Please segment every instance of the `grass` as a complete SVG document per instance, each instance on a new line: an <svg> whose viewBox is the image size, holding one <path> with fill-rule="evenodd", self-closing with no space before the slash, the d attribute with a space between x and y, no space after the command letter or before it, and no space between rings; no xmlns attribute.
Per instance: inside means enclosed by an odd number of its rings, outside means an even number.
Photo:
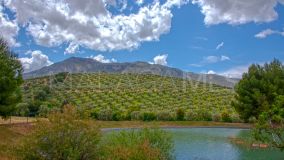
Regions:
<svg viewBox="0 0 284 160"><path fill-rule="evenodd" d="M30 124L16 124L12 125L0 125L0 160L8 160L15 159L15 158L12 151L13 151L15 146L19 143L21 139L31 131L32 127Z"/></svg>
<svg viewBox="0 0 284 160"><path fill-rule="evenodd" d="M32 122L35 122L36 120L37 119L33 117L29 117L27 121L27 117L18 117L12 116L10 120L10 118L5 120L0 118L0 125L9 124L20 124L30 122L28 123Z"/></svg>

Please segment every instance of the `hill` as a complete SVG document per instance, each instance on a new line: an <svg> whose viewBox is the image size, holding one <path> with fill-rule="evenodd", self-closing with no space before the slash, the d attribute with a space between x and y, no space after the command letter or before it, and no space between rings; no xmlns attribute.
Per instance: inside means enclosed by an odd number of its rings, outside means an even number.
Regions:
<svg viewBox="0 0 284 160"><path fill-rule="evenodd" d="M238 80L232 79L217 75L209 74L211 75L205 74L198 74L190 72L185 72L179 69L169 67L161 65L154 64L150 64L145 62L121 63L102 63L90 58L84 58L72 57L65 60L43 68L29 73L25 73L24 76L25 79L40 77L44 76L51 75L63 72L76 73L96 73L100 72L113 73L125 73L148 74L152 74L156 75L173 77L180 78L188 79L202 82L207 83L216 84L218 85L232 88Z"/></svg>
<svg viewBox="0 0 284 160"><path fill-rule="evenodd" d="M186 119L191 120L218 120L223 113L229 114L236 117L236 112L231 106L231 102L234 94L231 89L215 85L197 82L197 81L188 80L172 77L167 77L149 74L116 74L102 73L74 74L63 73L53 76L49 76L26 80L23 89L25 102L35 104L33 107L40 106L46 109L61 106L63 102L68 102L73 104L84 110L88 110L95 118L103 120L118 119L138 119L144 116L154 117L160 120L174 120L177 109L181 109L186 112ZM38 111L34 109L32 111Z"/></svg>

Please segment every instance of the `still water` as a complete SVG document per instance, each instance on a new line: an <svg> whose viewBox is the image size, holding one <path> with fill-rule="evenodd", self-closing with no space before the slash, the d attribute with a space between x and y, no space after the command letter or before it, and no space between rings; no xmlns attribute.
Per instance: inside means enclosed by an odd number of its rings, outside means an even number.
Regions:
<svg viewBox="0 0 284 160"><path fill-rule="evenodd" d="M249 130L243 129L214 128L175 128L171 129L164 129L172 134L174 142L175 148L175 155L177 160L284 160L284 152L281 152L275 149L254 149L247 147L242 146L231 143L229 137L242 137L251 135Z"/></svg>

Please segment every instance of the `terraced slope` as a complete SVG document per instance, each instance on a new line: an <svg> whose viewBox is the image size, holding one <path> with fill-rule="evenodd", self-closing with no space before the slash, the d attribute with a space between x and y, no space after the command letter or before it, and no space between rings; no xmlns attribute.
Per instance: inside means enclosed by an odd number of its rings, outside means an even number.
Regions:
<svg viewBox="0 0 284 160"><path fill-rule="evenodd" d="M187 120L188 119L196 120L191 117L198 116L197 114L208 114L217 116L225 111L231 114L235 114L234 110L231 106L231 102L234 93L231 89L215 85L206 84L194 81L185 80L177 78L154 75L136 74L119 74L97 73L91 73L87 74L69 74L64 76L63 78L59 76L45 77L27 80L24 85L24 101L28 102L32 101L36 101L41 90L48 90L47 99L43 98L44 103L42 103L52 107L62 103L64 100L74 104L79 107L84 108L88 108L94 112L95 116L107 116L108 112L115 113L126 116L127 115L132 116L133 119L141 113L153 113L156 117L163 116L174 118L173 117L178 108L183 109L186 113Z"/></svg>

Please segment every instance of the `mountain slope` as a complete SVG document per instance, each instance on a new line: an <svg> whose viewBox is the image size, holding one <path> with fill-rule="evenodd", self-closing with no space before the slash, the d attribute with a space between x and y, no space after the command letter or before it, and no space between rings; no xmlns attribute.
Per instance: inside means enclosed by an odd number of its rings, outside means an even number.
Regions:
<svg viewBox="0 0 284 160"><path fill-rule="evenodd" d="M63 103L68 102L76 106L83 110L85 109L89 110L92 116L100 120L144 120L150 115L158 120L171 120L175 119L175 114L177 109L183 109L186 113L186 120L214 120L219 121L223 111L235 118L237 114L231 105L231 101L234 97L234 93L231 89L215 85L211 85L178 78L146 74L133 74L99 73L89 73L87 74L77 73L75 74L61 74L26 80L23 86L23 101L27 103L32 103L32 106L40 106L47 109L60 107ZM39 111L34 110L34 112L43 112ZM44 111L46 109L39 109Z"/></svg>
<svg viewBox="0 0 284 160"><path fill-rule="evenodd" d="M123 63L102 63L92 59L84 58L73 57L60 62L56 63L50 66L44 67L41 69L28 73L24 74L24 78L26 79L51 75L62 72L77 73L93 73L97 72L116 73L127 73L148 74L152 74L156 75L173 77L180 78L184 78L201 82L215 84L222 86L228 87L232 88L237 81L235 80L224 77L217 75L198 74L189 72L185 72L181 70L174 68L169 67L155 64L150 64L145 62Z"/></svg>

